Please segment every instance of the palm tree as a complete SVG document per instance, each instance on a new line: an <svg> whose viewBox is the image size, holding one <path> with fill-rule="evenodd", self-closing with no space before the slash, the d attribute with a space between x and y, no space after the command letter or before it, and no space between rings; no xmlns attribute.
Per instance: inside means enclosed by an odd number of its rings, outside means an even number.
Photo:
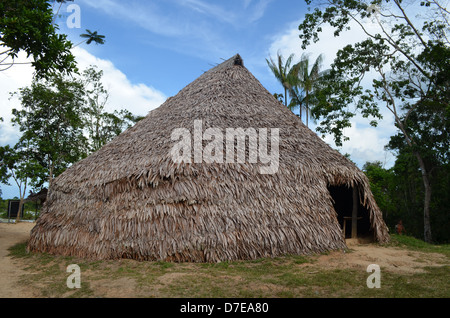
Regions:
<svg viewBox="0 0 450 318"><path fill-rule="evenodd" d="M306 125L308 126L309 111L311 102L311 94L314 90L314 86L319 79L321 75L320 69L321 69L323 58L322 54L319 55L310 69L309 64L310 66L309 56L304 53L301 58L300 62L294 65L295 74L297 79L296 86L301 89L304 94L301 99L298 99L299 104L300 108L300 117L302 106L306 112Z"/></svg>
<svg viewBox="0 0 450 318"><path fill-rule="evenodd" d="M275 75L276 79L280 82L284 89L284 98L285 106L289 107L288 106L287 99L288 99L287 95L291 88L293 84L293 80L291 68L291 64L294 56L294 54L290 55L284 63L283 58L278 52L277 54L277 64L270 56L270 61L266 59L266 61L273 74Z"/></svg>
<svg viewBox="0 0 450 318"><path fill-rule="evenodd" d="M86 32L88 33L81 34L80 37L85 38L87 39L83 41L74 46L75 47L81 44L82 43L86 42L87 45L91 44L93 42L97 44L104 44L105 42L104 38L106 37L104 35L100 35L96 32L98 31L91 32L90 30L86 29Z"/></svg>
<svg viewBox="0 0 450 318"><path fill-rule="evenodd" d="M302 119L302 112L304 109L303 98L304 100L304 93L303 91L298 84L298 77L295 75L298 71L294 68L292 73L293 77L293 84L289 91L289 95L291 96L290 104L288 106L289 109L294 112L294 111L298 106L299 108L299 112L298 116Z"/></svg>
<svg viewBox="0 0 450 318"><path fill-rule="evenodd" d="M299 62L291 66L295 54L292 54L284 61L280 53L277 53L277 63L270 57L270 61L266 59L267 64L277 79L282 85L285 91L284 98L285 105L292 111L297 107L299 107L299 116L301 120L303 109L306 113L306 124L308 127L309 112L312 101L311 96L315 85L323 73L320 72L324 55L320 54L317 58L311 68L308 54L303 53ZM291 99L289 104L288 102L288 93Z"/></svg>

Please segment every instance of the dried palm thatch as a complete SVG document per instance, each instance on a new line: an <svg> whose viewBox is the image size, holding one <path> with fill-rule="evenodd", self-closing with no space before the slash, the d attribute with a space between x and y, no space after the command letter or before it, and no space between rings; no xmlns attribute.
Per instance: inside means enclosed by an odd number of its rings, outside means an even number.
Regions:
<svg viewBox="0 0 450 318"><path fill-rule="evenodd" d="M44 188L39 191L40 192L34 193L30 193L30 194L25 200L25 202L40 202L40 204L44 203L47 197L48 188Z"/></svg>
<svg viewBox="0 0 450 318"><path fill-rule="evenodd" d="M55 180L43 211L31 233L28 250L96 259L132 258L142 260L209 262L279 256L286 254L306 254L346 248L345 242L327 185L344 185L358 188L361 203L368 211L374 236L380 242L389 241L388 231L372 195L366 177L353 163L331 148L270 94L244 66L241 56L237 55L205 73L150 113L142 120L95 153L69 168ZM175 142L170 137L175 128L188 128L192 133L194 120L202 120L203 128L279 128L279 168L276 174L261 174L258 168L262 163L175 163L170 153Z"/></svg>

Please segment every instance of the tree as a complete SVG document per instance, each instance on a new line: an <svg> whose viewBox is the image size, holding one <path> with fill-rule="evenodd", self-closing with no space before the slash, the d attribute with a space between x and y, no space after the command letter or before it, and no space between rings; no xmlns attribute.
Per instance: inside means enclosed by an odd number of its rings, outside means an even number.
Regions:
<svg viewBox="0 0 450 318"><path fill-rule="evenodd" d="M309 55L303 53L301 59L292 69L292 76L294 77L293 84L291 87L291 94L296 98L292 100L300 107L300 117L302 117L302 107L306 112L306 124L308 127L308 122L310 105L315 102L312 99L312 94L319 79L321 75L320 71L323 58L323 55L321 54L317 57L314 63L310 69Z"/></svg>
<svg viewBox="0 0 450 318"><path fill-rule="evenodd" d="M378 0L368 1L328 0L326 6L315 8L313 12L306 14L305 19L299 26L302 47L306 48L310 43L318 41L323 24L328 24L333 27L335 36L339 36L342 31L350 28L351 23L356 24L367 35L366 39L353 45L348 45L339 50L330 71L321 83L321 89L317 94L318 102L312 110L314 118L324 118L317 130L322 133L332 133L338 146L347 139L343 134L343 128L351 126L350 119L358 113L367 118L372 117L370 124L375 126L382 117L379 106L384 105L394 118L395 124L407 145L411 148L420 168L424 190L423 216L424 220L424 239L428 242L432 241L430 218L431 185L430 180L430 172L427 168L415 134L405 127L405 118L419 110L420 106L431 102L436 103L447 109L449 97L449 62L444 58L450 55L448 38L450 14L438 1L421 1L422 13L432 15L433 19L416 20L413 13L407 11L412 7L405 7L401 0L386 1ZM362 80L369 74L377 76L372 82L372 87L363 87ZM377 32L367 28L367 21L378 26ZM307 0L308 5L313 1Z"/></svg>
<svg viewBox="0 0 450 318"><path fill-rule="evenodd" d="M266 61L270 69L276 78L284 88L284 102L285 106L288 106L288 93L293 85L294 77L292 76L291 65L294 55L295 54L291 54L285 61L280 53L277 53L277 59L276 63L270 56L270 61L266 59Z"/></svg>
<svg viewBox="0 0 450 318"><path fill-rule="evenodd" d="M123 109L119 111L116 110L111 113L104 110L108 101L109 95L107 91L102 84L101 79L103 75L103 71L95 69L94 65L83 71L83 82L86 101L86 105L83 117L83 125L87 131L89 152L95 152L108 142L142 118L138 116L133 115L130 111Z"/></svg>
<svg viewBox="0 0 450 318"><path fill-rule="evenodd" d="M78 77L68 77L61 74L50 76L46 79L34 79L30 87L25 87L16 92L20 99L22 106L21 110L13 109L12 124L18 126L22 134L19 141L21 145L27 145L26 152L21 152L23 163L33 164L33 170L27 169L27 177L33 180L33 188L38 188L47 182L50 194L53 179L63 172L67 167L94 152L142 118L134 115L127 110L115 111L111 113L104 111L108 98L108 93L101 84L102 71L98 71L95 67L90 67ZM6 183L11 174L5 175L2 165L0 171L1 182Z"/></svg>
<svg viewBox="0 0 450 318"><path fill-rule="evenodd" d="M19 127L22 134L20 141L27 144L29 149L34 150L36 160L44 169L40 171L39 177L42 183L47 181L50 193L53 179L63 171L71 164L79 160L86 155L86 139L83 134L83 125L82 116L84 108L84 95L83 84L77 79L68 79L61 75L54 75L45 80L34 80L30 87L20 89L18 93L22 106L21 110L13 109L13 124Z"/></svg>
<svg viewBox="0 0 450 318"><path fill-rule="evenodd" d="M0 50L0 71L6 70L17 64L32 64L38 77L42 77L48 74L64 73L69 74L77 71L76 62L74 57L71 52L71 49L85 42L89 44L93 42L97 44L105 44L105 35L99 35L97 31L86 30L86 33L79 36L87 39L73 46L72 42L67 39L67 35L61 34L57 34L59 27L55 22L62 5L73 0L57 0L53 1L39 0L18 0L10 1L0 0L0 48L4 47L3 51ZM28 57L32 57L34 62L21 62L19 63L15 61L20 51L25 51ZM58 8L54 14L53 9L49 2L60 3Z"/></svg>
<svg viewBox="0 0 450 318"><path fill-rule="evenodd" d="M71 72L76 70L76 66L75 59L70 50L72 46L71 42L67 40L67 35L56 34L58 27L53 22L53 13L49 2L42 0L24 0L6 1L2 0L0 3L0 72L10 68L16 63L15 61L20 51L25 51L28 57L32 56L33 60L32 65L35 69L37 76L43 76L48 73L63 72Z"/></svg>
<svg viewBox="0 0 450 318"><path fill-rule="evenodd" d="M32 158L32 153L25 143L19 142L13 147L8 146L0 147L0 168L3 172L0 176L0 182L9 185L9 179L12 178L15 182L19 189L19 208L16 220L18 222L20 219L20 212L24 206L24 202L27 186L36 184L36 179L32 178L40 168L39 164L34 160Z"/></svg>
<svg viewBox="0 0 450 318"><path fill-rule="evenodd" d="M100 35L96 32L98 31L91 32L91 31L87 29L86 32L88 33L81 34L80 37L87 39L83 41L74 46L76 46L80 45L82 43L86 42L87 45L91 44L93 42L96 44L104 44L105 42L104 38L106 37L104 35Z"/></svg>
<svg viewBox="0 0 450 318"><path fill-rule="evenodd" d="M393 180L395 176L392 170L390 168L389 170L384 168L381 162L376 161L374 162L366 162L362 169L367 176L369 180L371 190L378 205L383 214L383 216L387 223L392 225L396 224L398 216L394 203L392 199L391 187Z"/></svg>
<svg viewBox="0 0 450 318"><path fill-rule="evenodd" d="M270 61L266 59L267 64L277 79L283 86L285 93L284 104L292 111L298 107L299 107L299 116L302 121L302 111L305 110L306 114L306 123L308 126L309 110L309 106L313 102L311 93L313 92L315 86L321 75L320 70L323 57L319 55L311 68L310 67L309 58L307 54L302 54L301 60L291 66L295 54L291 54L285 62L282 56L278 53L276 62L270 57ZM288 94L290 98L290 100L288 104Z"/></svg>
<svg viewBox="0 0 450 318"><path fill-rule="evenodd" d="M101 78L103 74L103 71L97 71L95 67L92 66L83 71L83 84L85 89L86 99L86 111L83 117L84 125L87 130L89 147L89 151L93 152L99 149L109 138L109 131L107 134L104 129L105 121L104 109L109 97L108 93L101 82Z"/></svg>
<svg viewBox="0 0 450 318"><path fill-rule="evenodd" d="M284 98L283 94L275 93L273 95L279 102L284 103Z"/></svg>
<svg viewBox="0 0 450 318"><path fill-rule="evenodd" d="M401 132L391 137L388 148L398 153L395 167L399 180L406 183L405 185L397 184L398 188L403 187L405 193L399 202L404 201L408 211L411 215L418 204L418 197L429 195L430 223L434 220L434 238L441 240L445 237L450 238L442 230L442 224L449 224L448 218L450 214L448 196L449 191L450 153L450 115L449 108L442 104L432 100L421 100L412 110L408 109L402 116L403 127L415 142L412 146L406 141ZM416 152L421 154L422 162L426 169L430 186L433 190L433 197L419 182L422 177L420 173L421 168L417 160L414 160ZM415 226L420 223L416 221Z"/></svg>

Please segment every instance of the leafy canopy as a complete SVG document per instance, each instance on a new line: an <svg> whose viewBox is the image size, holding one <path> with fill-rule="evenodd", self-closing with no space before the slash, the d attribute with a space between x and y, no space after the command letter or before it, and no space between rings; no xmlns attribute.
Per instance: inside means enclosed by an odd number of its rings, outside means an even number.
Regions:
<svg viewBox="0 0 450 318"><path fill-rule="evenodd" d="M48 1L40 0L13 0L15 1L0 0L0 71L8 69L14 65L19 52L23 50L28 56L33 58L32 64L36 71L36 75L40 77L58 72L65 73L69 73L76 70L75 58L71 53L72 43L67 40L67 36L62 34L57 34L58 27L53 24L53 14L51 6Z"/></svg>

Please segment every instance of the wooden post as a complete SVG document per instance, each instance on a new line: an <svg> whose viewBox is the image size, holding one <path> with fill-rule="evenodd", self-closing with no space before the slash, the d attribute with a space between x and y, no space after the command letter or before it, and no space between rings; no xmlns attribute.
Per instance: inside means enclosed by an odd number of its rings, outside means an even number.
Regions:
<svg viewBox="0 0 450 318"><path fill-rule="evenodd" d="M357 227L358 207L358 190L356 186L356 184L353 188L353 199L352 218L352 230L351 237L353 238L357 238Z"/></svg>

